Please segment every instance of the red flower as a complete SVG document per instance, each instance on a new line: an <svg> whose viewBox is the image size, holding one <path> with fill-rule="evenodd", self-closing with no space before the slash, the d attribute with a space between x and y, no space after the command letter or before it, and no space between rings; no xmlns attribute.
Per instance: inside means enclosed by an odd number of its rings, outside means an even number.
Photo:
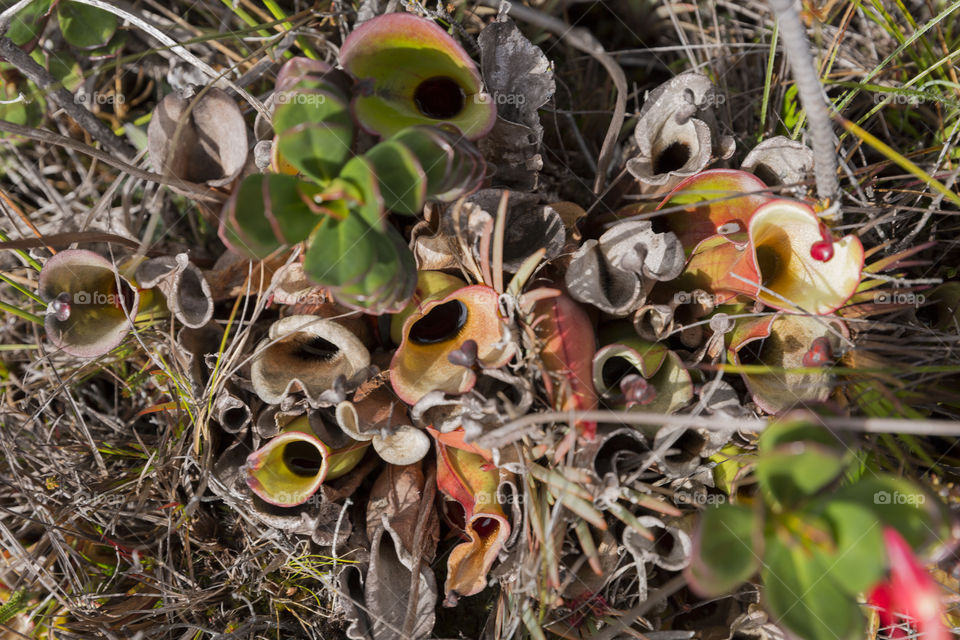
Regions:
<svg viewBox="0 0 960 640"><path fill-rule="evenodd" d="M908 622L924 640L949 640L950 633L943 623L943 612L939 586L920 563L904 538L893 527L885 527L884 534L889 566L889 579L875 586L869 596L868 603L877 607L881 626L889 629L889 634L893 639L904 638L908 635L902 627L895 626L901 621Z"/></svg>

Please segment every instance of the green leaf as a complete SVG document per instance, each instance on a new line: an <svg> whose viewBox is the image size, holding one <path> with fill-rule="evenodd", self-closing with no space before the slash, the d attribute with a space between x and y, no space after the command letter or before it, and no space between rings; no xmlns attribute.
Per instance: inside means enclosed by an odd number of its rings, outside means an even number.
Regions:
<svg viewBox="0 0 960 640"><path fill-rule="evenodd" d="M304 257L304 271L311 280L320 285L334 287L342 287L360 282L368 273L375 260L376 250L374 243L376 232L358 215L349 215L344 219L326 217L314 230L308 241L308 248Z"/></svg>
<svg viewBox="0 0 960 640"><path fill-rule="evenodd" d="M830 526L835 545L832 549L818 548L815 552L827 572L827 577L832 580L851 596L856 596L878 582L884 574L885 551L882 526L871 509L854 502L837 500L832 496L826 496L820 512Z"/></svg>
<svg viewBox="0 0 960 640"><path fill-rule="evenodd" d="M116 30L118 25L117 16L105 10L75 2L66 1L60 4L57 11L60 28L65 40L70 44L76 47L86 49L97 47L108 42Z"/></svg>
<svg viewBox="0 0 960 640"><path fill-rule="evenodd" d="M761 435L758 441L759 458L756 467L756 474L761 490L773 507L788 508L811 496L837 478L844 468L843 456L837 448L839 441L830 431L803 418L788 419L770 425Z"/></svg>
<svg viewBox="0 0 960 640"><path fill-rule="evenodd" d="M411 253L402 237L393 227L388 225L385 232L374 232L369 235L370 241L376 252L376 258L363 280L355 284L340 288L334 294L338 301L351 306L365 309L370 313L397 312L413 294L417 280L416 264Z"/></svg>
<svg viewBox="0 0 960 640"><path fill-rule="evenodd" d="M5 69L0 68L0 101L6 102L0 105L0 118L20 125L35 126L42 121L46 109L46 105L41 92L37 87L25 79L18 82L13 82L1 79ZM19 99L22 92L24 99Z"/></svg>
<svg viewBox="0 0 960 640"><path fill-rule="evenodd" d="M761 454L755 468L755 474L764 497L771 505L780 509L788 509L797 505L823 488L833 481L843 472L844 466L842 458L833 450L813 442L795 442Z"/></svg>
<svg viewBox="0 0 960 640"><path fill-rule="evenodd" d="M422 209L425 201L427 189L427 177L415 154L406 146L394 140L388 140L373 147L365 155L374 168L385 208L393 212L410 215L417 215Z"/></svg>
<svg viewBox="0 0 960 640"><path fill-rule="evenodd" d="M695 540L693 556L688 571L688 579L696 591L706 596L715 596L731 592L737 586L751 577L760 568L762 552L762 516L759 511L743 505L723 504L708 508L702 513Z"/></svg>
<svg viewBox="0 0 960 640"><path fill-rule="evenodd" d="M5 35L17 45L22 46L35 39L42 30L46 23L45 14L49 11L52 0L35 0L20 10L12 21ZM0 12L9 8L15 4L17 0L0 0Z"/></svg>
<svg viewBox="0 0 960 640"><path fill-rule="evenodd" d="M285 244L291 245L305 240L321 220L319 216L311 211L300 187L305 184L294 176L279 174L267 174L260 176L250 176L261 178L263 214L269 221L278 240Z"/></svg>
<svg viewBox="0 0 960 640"><path fill-rule="evenodd" d="M844 640L862 634L863 619L857 601L853 596L843 592L836 583L824 577L828 570L817 557L807 552L792 540L784 541L777 536L771 536L767 541L762 577L764 588L764 600L769 611L780 623L805 640Z"/></svg>
<svg viewBox="0 0 960 640"><path fill-rule="evenodd" d="M407 147L416 157L426 176L427 182L427 195L430 196L441 192L442 187L452 168L456 154L454 146L441 135L435 127L421 126L405 128L390 139Z"/></svg>
<svg viewBox="0 0 960 640"><path fill-rule="evenodd" d="M255 174L246 177L225 205L220 235L225 244L239 252L257 259L262 259L286 244L291 244L305 238L319 220L299 197L297 187L298 180L294 177L276 174Z"/></svg>
<svg viewBox="0 0 960 640"><path fill-rule="evenodd" d="M869 508L880 524L895 527L913 548L919 548L944 534L941 528L945 526L939 504L917 486L906 480L887 475L881 475L863 479L853 484L842 487L831 495L834 500L854 503Z"/></svg>
<svg viewBox="0 0 960 640"><path fill-rule="evenodd" d="M769 452L779 447L790 443L808 441L822 444L827 447L836 448L841 444L837 437L824 427L804 419L792 419L788 418L774 423L762 432L758 440L758 450L762 453Z"/></svg>
<svg viewBox="0 0 960 640"><path fill-rule="evenodd" d="M369 160L363 156L355 156L348 161L341 172L339 178L348 181L357 189L357 203L355 210L372 228L382 231L386 228L384 217L384 205L375 171Z"/></svg>
<svg viewBox="0 0 960 640"><path fill-rule="evenodd" d="M279 152L286 160L304 174L318 180L328 180L336 175L350 156L354 130L347 103L337 90L323 90L288 92L281 93L285 102L279 102L275 110L273 121Z"/></svg>

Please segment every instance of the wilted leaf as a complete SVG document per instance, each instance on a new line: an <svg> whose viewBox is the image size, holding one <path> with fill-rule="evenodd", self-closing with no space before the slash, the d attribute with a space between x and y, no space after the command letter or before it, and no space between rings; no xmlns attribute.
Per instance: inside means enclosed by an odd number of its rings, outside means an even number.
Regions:
<svg viewBox="0 0 960 640"><path fill-rule="evenodd" d="M494 184L526 192L533 191L537 185L539 171L543 165L539 150L543 137L538 110L550 100L555 90L554 74L550 63L540 48L532 44L509 18L501 17L484 27L477 39L481 52L481 68L490 99L496 104L497 118L492 130L477 143L494 166Z"/></svg>
<svg viewBox="0 0 960 640"><path fill-rule="evenodd" d="M714 157L728 158L735 149L732 137L720 135L713 110L721 104L724 98L705 75L694 72L687 72L676 76L656 88L648 94L641 109L634 134L640 153L626 163L628 170L642 185L659 190L669 189L684 178L703 171Z"/></svg>
<svg viewBox="0 0 960 640"><path fill-rule="evenodd" d="M143 289L156 287L162 292L168 307L177 319L187 327L196 328L204 326L212 317L214 305L209 285L200 270L189 261L187 254L182 253L174 257L165 256L145 261L136 270L136 280Z"/></svg>
<svg viewBox="0 0 960 640"><path fill-rule="evenodd" d="M770 186L798 184L805 181L813 171L814 160L812 150L802 143L783 136L774 136L763 141L754 147L743 160L741 168L754 174L766 184Z"/></svg>
<svg viewBox="0 0 960 640"><path fill-rule="evenodd" d="M429 564L434 557L439 534L439 521L432 503L423 503L424 477L419 465L398 466L388 465L374 484L367 507L367 535L370 542L370 563L364 583L364 600L373 620L372 633L374 640L394 638L403 630L411 591L411 579L414 563L418 563L420 575L414 626L410 638L422 638L428 636L433 629L437 591L434 575ZM420 538L420 548L416 548L418 526L423 529Z"/></svg>
<svg viewBox="0 0 960 640"><path fill-rule="evenodd" d="M227 185L237 177L245 166L248 150L248 134L243 115L234 100L226 92L214 87L202 88L196 95L168 94L154 110L147 132L149 157L154 168L158 173L194 182L205 182L214 187Z"/></svg>
<svg viewBox="0 0 960 640"><path fill-rule="evenodd" d="M276 404L292 391L301 389L310 399L316 399L333 387L336 379L342 375L349 381L365 373L370 363L370 353L351 331L333 321L316 316L301 315L284 317L271 325L268 337L258 344L251 366L251 382L256 393L265 403Z"/></svg>
<svg viewBox="0 0 960 640"><path fill-rule="evenodd" d="M570 296L579 301L592 304L603 311L616 317L626 316L641 306L656 281L675 279L683 270L685 259L683 248L674 233L654 233L650 220L621 222L607 231L597 240L587 240L575 253L566 273L566 283Z"/></svg>

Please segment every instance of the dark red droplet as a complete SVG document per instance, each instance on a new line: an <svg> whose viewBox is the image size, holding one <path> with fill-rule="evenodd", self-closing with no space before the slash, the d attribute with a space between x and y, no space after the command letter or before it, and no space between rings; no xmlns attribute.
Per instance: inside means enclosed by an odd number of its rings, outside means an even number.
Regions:
<svg viewBox="0 0 960 640"><path fill-rule="evenodd" d="M819 337L814 339L808 351L804 354L802 362L804 367L821 367L830 363L833 359L832 349L828 337Z"/></svg>
<svg viewBox="0 0 960 640"><path fill-rule="evenodd" d="M486 538L494 534L499 527L499 523L496 519L490 518L481 518L474 521L472 525L473 530L482 538Z"/></svg>
<svg viewBox="0 0 960 640"><path fill-rule="evenodd" d="M627 407L650 404L656 397L656 389L646 381L642 376L635 374L631 374L624 377L620 382L620 388L626 402Z"/></svg>
<svg viewBox="0 0 960 640"><path fill-rule="evenodd" d="M822 262L827 262L832 259L834 254L833 243L833 237L829 229L823 223L819 223L819 228L821 240L812 244L810 252L812 258Z"/></svg>
<svg viewBox="0 0 960 640"><path fill-rule="evenodd" d="M811 244L810 254L813 259L822 262L827 262L833 257L834 253L833 245L832 241L819 241Z"/></svg>

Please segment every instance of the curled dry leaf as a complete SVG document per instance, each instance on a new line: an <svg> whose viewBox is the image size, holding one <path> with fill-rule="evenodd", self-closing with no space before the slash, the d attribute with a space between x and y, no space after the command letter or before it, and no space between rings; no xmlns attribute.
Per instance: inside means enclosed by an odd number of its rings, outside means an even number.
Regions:
<svg viewBox="0 0 960 640"><path fill-rule="evenodd" d="M555 258L563 249L566 238L564 224L558 213L550 207L539 205L537 196L518 192L510 192L505 219L502 264L504 270L511 273L517 272L526 260L538 250L545 249L545 259ZM503 189L484 189L469 196L460 212L460 224L466 227L462 232L478 264L483 262L480 247L487 228L493 228L502 194ZM457 238L453 216L448 213L441 220L441 231L451 238ZM486 257L492 262L492 253Z"/></svg>
<svg viewBox="0 0 960 640"><path fill-rule="evenodd" d="M316 492L325 480L337 478L353 469L361 460L369 443L356 441L339 434L324 434L324 441L315 431L308 418L304 416L292 422L282 429L280 434L270 440L261 448L251 453L247 458L246 480L251 490L265 502L282 507L296 506L305 502Z"/></svg>
<svg viewBox="0 0 960 640"><path fill-rule="evenodd" d="M794 405L822 402L829 397L833 377L828 368L841 353L842 341L850 335L845 324L836 319L780 313L775 315L761 318L746 318L739 321L730 338L729 351L731 361L737 364L760 364L773 368L769 374L745 372L742 376L757 406L771 414L776 414ZM794 369L806 369L823 367L822 371L808 372L790 371Z"/></svg>
<svg viewBox="0 0 960 640"><path fill-rule="evenodd" d="M187 327L194 328L203 327L213 316L214 304L210 287L200 270L189 261L187 254L181 253L175 257L165 256L147 260L140 264L136 271L136 278L139 285L144 288L158 288L163 294L169 309L179 321Z"/></svg>
<svg viewBox="0 0 960 640"><path fill-rule="evenodd" d="M220 391L213 403L213 417L227 433L234 434L238 433L250 424L252 417L252 413L248 405L235 395L227 391Z"/></svg>
<svg viewBox="0 0 960 640"><path fill-rule="evenodd" d="M484 367L493 368L503 366L513 357L515 349L499 311L499 294L490 287L483 285L474 285L458 289L443 297L434 297L421 305L403 321L402 340L391 362L390 369L391 384L397 395L412 406L428 392L438 390L450 393L463 393L472 389L477 376L472 369L450 362L449 355L460 348L467 339L477 343L477 363Z"/></svg>
<svg viewBox="0 0 960 640"><path fill-rule="evenodd" d="M147 132L147 146L153 168L159 173L193 182L204 182L213 187L225 186L239 176L246 163L248 151L248 136L246 124L239 108L227 93L215 87L202 89L194 95L177 93L168 94L154 110Z"/></svg>
<svg viewBox="0 0 960 640"><path fill-rule="evenodd" d="M417 639L429 636L434 624L437 587L430 563L434 557L439 536L439 520L432 503L423 504L425 477L419 465L395 466L389 464L373 485L367 507L366 520L367 535L370 542L370 563L364 583L364 598L367 609L373 614L372 637L376 640L398 637L398 631L403 630L411 591L411 576L415 564L419 565L419 583L415 611L415 624L409 637ZM420 548L416 548L418 527L423 529L420 538Z"/></svg>
<svg viewBox="0 0 960 640"><path fill-rule="evenodd" d="M662 191L669 189L685 178L704 170L713 157L729 158L735 149L732 137L721 135L713 111L722 101L722 96L706 76L695 72L679 74L651 91L644 102L634 133L635 140L639 148L639 154L627 162L627 169L646 189Z"/></svg>
<svg viewBox="0 0 960 640"><path fill-rule="evenodd" d="M793 185L804 182L813 171L814 158L812 150L801 142L782 136L776 136L765 140L752 149L742 162L741 169L755 174L761 181L770 186L785 185Z"/></svg>
<svg viewBox="0 0 960 640"><path fill-rule="evenodd" d="M56 347L73 356L92 358L104 355L119 345L133 326L132 320L137 314L141 301L138 289L106 258L87 250L64 250L45 261L39 276L39 294L48 304L44 319L44 325L48 338Z"/></svg>
<svg viewBox="0 0 960 640"><path fill-rule="evenodd" d="M566 284L570 296L579 301L589 303L609 314L619 318L628 315L640 307L655 282L674 279L682 272L685 260L683 248L675 234L654 232L650 220L622 222L607 231L597 240L587 240L575 253L566 273Z"/></svg>
<svg viewBox="0 0 960 640"><path fill-rule="evenodd" d="M280 403L291 391L302 390L310 399L317 399L323 393L333 388L335 380L341 376L349 381L365 375L370 363L369 351L352 332L333 321L315 316L288 316L271 325L268 337L257 346L257 353L251 365L251 381L258 396L269 404Z"/></svg>
<svg viewBox="0 0 960 640"><path fill-rule="evenodd" d="M459 504L463 511L465 533L470 539L452 550L447 562L448 570L445 586L444 606L454 606L460 597L474 595L487 587L487 575L504 543L509 537L511 526L497 498L502 472L488 463L489 451L486 456L447 443L457 441L431 430L436 439L437 453L437 482L439 490L446 496Z"/></svg>
<svg viewBox="0 0 960 640"><path fill-rule="evenodd" d="M493 183L497 185L528 192L537 188L539 170L544 166L539 151L543 136L538 110L549 101L556 89L552 67L543 52L529 41L509 18L502 16L484 28L477 39L481 54L481 69L490 99L496 103L497 119L491 131L477 143L494 168Z"/></svg>
<svg viewBox="0 0 960 640"><path fill-rule="evenodd" d="M368 390L362 386L355 395L353 401L345 401L337 405L335 416L338 424L348 436L359 441L370 441L378 455L385 461L394 465L409 465L420 461L430 449L430 440L425 432L410 425L406 415L405 406L380 382L374 387Z"/></svg>
<svg viewBox="0 0 960 640"><path fill-rule="evenodd" d="M639 308L633 316L634 329L641 338L649 342L661 341L678 332L683 345L689 348L694 348L700 344L703 334L702 325L696 324L713 311L717 297L700 289L689 291L675 291L667 304L647 304Z"/></svg>

